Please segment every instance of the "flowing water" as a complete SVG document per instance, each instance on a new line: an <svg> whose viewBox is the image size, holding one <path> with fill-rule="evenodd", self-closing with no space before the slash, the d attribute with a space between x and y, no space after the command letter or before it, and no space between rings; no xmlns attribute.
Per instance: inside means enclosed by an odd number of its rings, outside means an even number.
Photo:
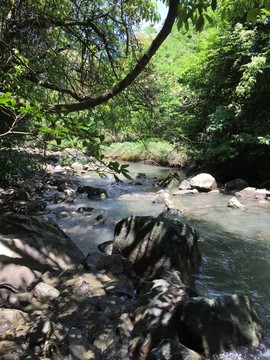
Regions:
<svg viewBox="0 0 270 360"><path fill-rule="evenodd" d="M199 293L204 296L215 297L220 295L237 293L249 295L254 301L263 320L265 328L265 334L263 342L258 349L243 348L235 352L226 353L213 358L217 360L247 360L252 359L261 360L270 359L270 235L270 202L242 201L247 211L231 209L226 206L231 196L223 195L217 192L212 193L173 197L174 206L184 211L182 220L196 228L200 234L203 257L198 271L193 278L194 285ZM59 212L59 205L50 205L51 215L65 232L72 238L85 254L96 250L97 245L113 238L114 228L116 222L132 214L157 216L163 209L163 204L152 203L158 189L153 186L153 177L163 178L173 170L165 168L138 164L131 164L130 169L131 175L134 176L134 184L127 180L120 184L116 184L111 177L100 179L97 175L85 176L80 179L84 185L90 185L106 188L110 198L98 201L89 201L84 194L75 199L74 204L69 204ZM75 211L82 206L89 206L93 208L91 212L79 213ZM106 220L105 224L100 224L96 219L97 215L103 215ZM144 172L148 179L136 179L136 174ZM136 184L138 180L142 185Z"/></svg>

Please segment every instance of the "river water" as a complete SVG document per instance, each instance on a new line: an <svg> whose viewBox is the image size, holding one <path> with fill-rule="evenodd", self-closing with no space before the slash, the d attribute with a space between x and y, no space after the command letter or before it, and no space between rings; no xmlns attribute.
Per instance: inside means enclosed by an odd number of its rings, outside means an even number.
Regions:
<svg viewBox="0 0 270 360"><path fill-rule="evenodd" d="M265 326L265 334L263 342L258 349L243 348L235 352L225 353L215 357L214 360L248 360L252 359L261 360L270 359L270 220L270 202L248 201L241 201L246 207L246 211L231 209L226 206L231 196L214 193L172 197L175 207L183 211L182 220L196 228L199 232L203 256L201 264L197 272L193 277L193 283L199 293L204 296L214 297L226 294L245 294L251 297L256 305ZM111 176L101 180L96 174L84 176L79 180L85 185L98 186L107 189L109 198L97 201L89 201L85 195L80 195L73 204L62 206L52 204L49 208L51 216L65 232L69 235L82 251L86 254L97 249L97 245L113 238L115 224L121 219L133 214L140 215L157 215L164 209L162 204L152 203L159 188L153 187L153 177L164 178L172 170L167 168L138 164L131 164L129 169L135 183L125 180L120 184L116 184ZM94 208L91 212L79 213L75 210L82 206L86 206ZM106 220L105 224L101 224L95 219L99 215L103 215ZM138 172L147 174L147 179L136 179ZM183 178L185 174L179 173ZM140 181L142 185L135 184Z"/></svg>

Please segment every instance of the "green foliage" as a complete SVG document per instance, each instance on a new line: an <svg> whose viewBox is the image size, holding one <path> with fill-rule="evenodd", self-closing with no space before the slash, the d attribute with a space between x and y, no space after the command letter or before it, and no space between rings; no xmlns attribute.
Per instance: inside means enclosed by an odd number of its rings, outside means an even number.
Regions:
<svg viewBox="0 0 270 360"><path fill-rule="evenodd" d="M40 164L32 158L28 156L22 151L15 150L11 150L7 148L2 148L0 151L0 182L5 183L16 182L16 179L20 179L29 176L29 172L39 169Z"/></svg>
<svg viewBox="0 0 270 360"><path fill-rule="evenodd" d="M127 140L164 139L178 148L189 146L201 162L225 162L246 154L251 158L268 154L270 129L269 108L269 22L270 0L239 1L223 0L184 0L180 2L176 27L167 41L157 52L155 60L135 82L115 98L95 109L74 114L49 112L45 110L51 104L78 102L83 103L86 98L93 98L120 82L135 65L156 34L152 27L144 32L138 30L142 20L154 22L158 20L156 2L151 0L129 1L93 1L28 0L0 2L0 37L0 147L10 147L23 141L34 142L45 149L49 146L64 148L71 147L90 152L103 165L103 156L100 150L108 134ZM128 176L125 168L114 162L107 166L118 176L121 172Z"/></svg>
<svg viewBox="0 0 270 360"><path fill-rule="evenodd" d="M270 93L269 80L270 74L268 53L269 45L268 19L263 19L254 27L237 24L231 29L230 27L219 29L220 35L213 43L209 43L209 50L205 62L207 66L198 64L193 68L189 69L180 79L182 84L189 87L191 92L186 101L191 125L184 125L183 129L185 134L193 143L193 147L197 149L197 159L203 164L220 164L239 159L244 164L243 157L248 164L258 162L260 157L264 157L270 153L268 142L270 129L269 104L269 97Z"/></svg>
<svg viewBox="0 0 270 360"><path fill-rule="evenodd" d="M173 145L166 141L148 140L149 141L129 142L116 142L107 147L102 148L102 151L106 157L113 158L119 158L125 161L141 162L142 161L152 162L154 164L160 164L165 166L169 166L182 167L186 166L189 160L186 149L182 149L182 151L177 150Z"/></svg>

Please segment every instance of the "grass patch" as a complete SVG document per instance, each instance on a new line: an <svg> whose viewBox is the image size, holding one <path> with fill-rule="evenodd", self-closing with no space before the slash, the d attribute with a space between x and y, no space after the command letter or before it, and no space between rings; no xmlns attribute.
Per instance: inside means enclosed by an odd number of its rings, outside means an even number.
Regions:
<svg viewBox="0 0 270 360"><path fill-rule="evenodd" d="M174 167L185 167L189 160L188 152L184 149L180 151L173 145L167 142L161 141L150 141L146 142L121 142L113 143L109 146L102 149L102 152L106 158L119 159L124 161L141 162L160 165Z"/></svg>

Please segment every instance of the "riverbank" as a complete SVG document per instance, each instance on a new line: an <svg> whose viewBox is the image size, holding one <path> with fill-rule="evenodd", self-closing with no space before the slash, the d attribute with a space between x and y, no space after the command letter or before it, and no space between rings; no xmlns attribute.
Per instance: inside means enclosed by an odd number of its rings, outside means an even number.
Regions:
<svg viewBox="0 0 270 360"><path fill-rule="evenodd" d="M113 143L108 146L102 148L102 152L106 158L114 159L118 159L124 161L137 162L149 164L154 165L158 165L172 167L186 168L191 160L189 155L187 149L182 148L181 150L174 145L164 141L153 141L145 142L139 141L141 142L117 142Z"/></svg>
<svg viewBox="0 0 270 360"><path fill-rule="evenodd" d="M68 360L77 358L90 360L129 359L130 351L129 344L142 343L140 339L159 326L154 335L167 333L167 326L179 323L180 313L184 315L185 305L198 307L202 302L207 305L209 299L232 299L234 303L242 300L242 294L251 298L261 313L266 329L264 342L256 350L249 347L234 350L234 355L226 353L226 358L263 359L269 348L268 315L269 311L268 278L268 262L265 269L254 264L262 264L262 253L267 254L268 231L264 224L269 224L267 210L254 214L254 201L247 204L247 211L237 211L226 206L229 197L216 191L185 196L164 189L177 208L181 209L181 219L173 219L178 223L184 221L184 228L179 231L182 236L189 227L189 223L194 223L193 227L200 235L199 245L203 254L199 271L192 275L191 285L197 293L186 293L192 289L171 278L175 274L170 272L170 284L163 277L149 282L135 283L128 273L123 272L122 257L117 254L108 254L108 243L117 233L119 239L129 238L121 231L132 228L126 221L157 218L164 208L164 201L156 200L159 187L153 185L154 175L164 178L163 168L143 164L131 164L130 172L135 181L125 180L117 184L111 176L100 178L95 174L86 172L85 165L75 162L71 168L61 166L55 157L50 156L51 163L47 165L46 173L31 191L29 182L20 183L20 189L14 189L20 196L28 194L34 197L31 205L48 205L32 217L33 206L29 207L22 199L20 209L16 204L19 214L8 217L8 229L12 229L12 239L16 228L30 230L29 238L35 246L43 239L49 252L48 257L42 253L42 258L49 260L54 253L62 257L64 253L57 248L65 240L72 240L88 260L73 271L61 271L52 278L47 271L26 300L25 292L18 299L22 308L17 310L13 304L16 318L18 311L27 321L18 322L11 326L10 322L3 324L2 336L7 347L2 348L7 357L0 357L6 360L19 358L30 356L40 359L58 359ZM149 245L140 245L139 256L147 256L147 272L150 267ZM95 186L106 191L107 196L92 198L91 193ZM52 249L48 248L47 230L54 233L49 238L56 243ZM160 352L165 348L160 346L158 350L153 350L152 359L161 359ZM6 289L7 284L5 280L5 291L10 289L14 305L14 283ZM40 287L51 290L49 299L43 291L40 295ZM135 235L135 239L149 240L149 235ZM161 247L163 256L167 246L155 243L155 249ZM3 241L7 241L7 231L2 225ZM105 255L99 252L100 244L104 244ZM56 234L57 226L49 226L51 220L61 228ZM224 359L224 354L215 355L215 359ZM74 256L75 252L68 244L67 249ZM138 258L140 270L145 262ZM7 198L5 202L11 211L11 203ZM140 222L136 229L146 229ZM167 320L160 323L154 316ZM159 225L165 221L163 217L159 217ZM257 225L253 235L250 227ZM130 220L126 218L131 214L136 214ZM173 315L176 321L167 321ZM18 326L23 327L24 337ZM171 264L163 259L162 264ZM14 238L21 237L21 231ZM129 262L123 262L130 269ZM202 348L197 351L207 353ZM8 188L6 195L11 196ZM152 344L145 350L150 351ZM197 359L204 358L197 354ZM255 250L253 238L256 242Z"/></svg>

